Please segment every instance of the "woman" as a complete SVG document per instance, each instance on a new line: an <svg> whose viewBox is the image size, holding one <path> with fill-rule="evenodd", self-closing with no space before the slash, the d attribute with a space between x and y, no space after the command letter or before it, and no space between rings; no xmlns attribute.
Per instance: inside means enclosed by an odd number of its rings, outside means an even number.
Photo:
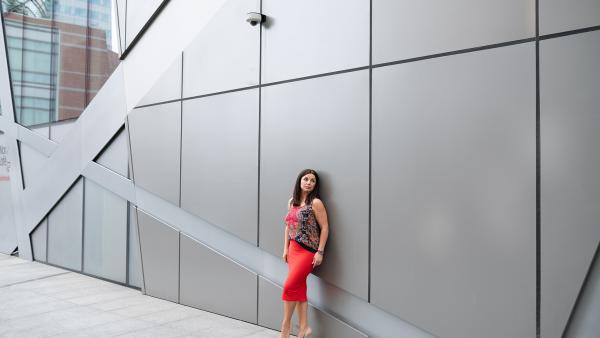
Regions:
<svg viewBox="0 0 600 338"><path fill-rule="evenodd" d="M288 265L288 275L283 288L282 298L284 302L284 316L282 324L281 338L289 338L291 329L291 320L295 307L298 311L300 327L298 338L308 337L312 332L307 320L307 311L308 307L306 291L306 279L308 275L314 268L322 263L325 246L328 236L328 223L325 207L319 196L319 178L315 170L305 169L298 175L293 192L293 196L288 203L288 212L285 218L286 227L284 241L283 259Z"/></svg>

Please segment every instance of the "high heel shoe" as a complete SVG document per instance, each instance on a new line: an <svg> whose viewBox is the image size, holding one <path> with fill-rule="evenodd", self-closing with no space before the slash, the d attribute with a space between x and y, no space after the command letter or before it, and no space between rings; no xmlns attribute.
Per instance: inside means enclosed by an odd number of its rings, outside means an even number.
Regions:
<svg viewBox="0 0 600 338"><path fill-rule="evenodd" d="M297 338L304 338L308 337L312 334L312 330L309 326L304 332L299 332Z"/></svg>
<svg viewBox="0 0 600 338"><path fill-rule="evenodd" d="M283 327L280 334L280 338L290 338L291 332L291 328L289 328L286 330L284 330Z"/></svg>

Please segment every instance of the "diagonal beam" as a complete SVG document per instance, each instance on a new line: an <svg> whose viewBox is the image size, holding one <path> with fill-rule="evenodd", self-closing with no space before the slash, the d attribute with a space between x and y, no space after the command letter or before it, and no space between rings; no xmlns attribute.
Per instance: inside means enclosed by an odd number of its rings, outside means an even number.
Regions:
<svg viewBox="0 0 600 338"><path fill-rule="evenodd" d="M35 149L42 154L48 157L55 151L58 145L57 143L21 125L15 123L17 131L17 139Z"/></svg>
<svg viewBox="0 0 600 338"><path fill-rule="evenodd" d="M29 241L29 234L73 183L118 130L123 123L127 112L132 109L159 78L161 74L202 29L225 1L224 0L207 2L185 1L175 2L166 8L147 31L145 35L124 61L123 60L69 131L60 144L53 144L40 139L37 135L16 124L14 120L3 116L0 122L0 127L7 130L6 134L16 150L16 139L25 142L46 155L50 155L43 170L39 174L39 179L25 190L14 183L17 189L13 189L13 202L17 227L20 233L19 246L25 258L31 259L31 249ZM13 112L5 45L1 48L0 67L0 100L5 111ZM17 154L11 157L19 174L12 181L21 184L20 165ZM188 29L180 30L181 25Z"/></svg>
<svg viewBox="0 0 600 338"><path fill-rule="evenodd" d="M136 185L137 207L141 210L186 234L213 250L234 261L249 270L281 286L284 282L287 272L287 267L281 259L221 228L206 221L151 193ZM393 315L342 289L337 287L314 275L310 275L307 281L309 302L315 307L327 313L332 314L337 318L372 337L400 337L433 338L433 335Z"/></svg>
<svg viewBox="0 0 600 338"><path fill-rule="evenodd" d="M23 215L25 230L31 232L66 191L81 174L84 168L88 165L123 124L127 112L124 91L123 64L120 64L80 117L73 125L71 129L46 162L44 169L39 173L36 182L23 191L21 204L27 207L28 212Z"/></svg>

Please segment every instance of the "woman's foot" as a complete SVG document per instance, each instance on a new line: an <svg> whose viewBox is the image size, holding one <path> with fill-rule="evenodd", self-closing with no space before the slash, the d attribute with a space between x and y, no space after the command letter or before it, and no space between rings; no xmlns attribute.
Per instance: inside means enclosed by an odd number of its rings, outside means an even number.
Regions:
<svg viewBox="0 0 600 338"><path fill-rule="evenodd" d="M303 329L301 328L299 333L297 337L300 338L304 338L309 337L312 333L312 329L309 327Z"/></svg>
<svg viewBox="0 0 600 338"><path fill-rule="evenodd" d="M290 338L291 325L287 324L289 325L282 324L281 332L280 337L281 338Z"/></svg>

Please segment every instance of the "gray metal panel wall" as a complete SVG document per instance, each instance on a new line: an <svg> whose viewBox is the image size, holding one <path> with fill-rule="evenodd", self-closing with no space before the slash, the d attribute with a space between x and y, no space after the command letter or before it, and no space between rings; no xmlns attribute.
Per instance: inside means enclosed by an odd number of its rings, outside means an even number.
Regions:
<svg viewBox="0 0 600 338"><path fill-rule="evenodd" d="M373 0L373 64L411 58L426 55L533 37L535 36L535 0L507 0L503 1L489 0L420 1L396 0Z"/></svg>
<svg viewBox="0 0 600 338"><path fill-rule="evenodd" d="M228 0L190 45L184 51L183 97L187 97L248 86L257 85L259 81L260 25L252 26L246 22L247 12L260 12L260 0Z"/></svg>
<svg viewBox="0 0 600 338"><path fill-rule="evenodd" d="M181 207L216 225L220 226L253 244L257 244L257 201L258 179L258 89L249 90L185 101L183 102L182 145L182 178Z"/></svg>
<svg viewBox="0 0 600 338"><path fill-rule="evenodd" d="M141 210L137 209L139 226L141 253L145 291L149 295L178 303L179 285L179 232L173 228L165 224Z"/></svg>
<svg viewBox="0 0 600 338"><path fill-rule="evenodd" d="M600 181L597 176L600 171L600 154L597 149L600 142L600 98L598 89L600 85L600 32L596 31L577 35L542 41L540 46L541 96L541 210L542 227L541 232L541 332L543 337L561 337L588 268L600 239Z"/></svg>
<svg viewBox="0 0 600 338"><path fill-rule="evenodd" d="M135 109L129 115L129 127L135 184L157 195L175 205L179 205L180 191L180 164L181 102L176 102Z"/></svg>
<svg viewBox="0 0 600 338"><path fill-rule="evenodd" d="M180 53L170 66L139 103L138 105L152 104L181 98L182 74L182 57Z"/></svg>
<svg viewBox="0 0 600 338"><path fill-rule="evenodd" d="M335 285L363 298L367 299L368 266L369 124L369 71L352 72L262 88L260 198L260 247L277 256L283 252L286 206L292 193L297 174L304 168L313 168L319 173L322 181L321 193L329 215L330 235L323 264L315 269L315 273Z"/></svg>
<svg viewBox="0 0 600 338"><path fill-rule="evenodd" d="M359 0L331 0L327 1L307 0L282 1L277 0L263 0L263 11L268 17L268 23L263 31L262 42L262 82L265 83L369 65L369 24L370 16L369 1Z"/></svg>
<svg viewBox="0 0 600 338"><path fill-rule="evenodd" d="M65 136L71 131L73 125L76 121L76 118L71 120L61 121L52 123L49 127L49 131L50 139L58 143L60 143Z"/></svg>
<svg viewBox="0 0 600 338"><path fill-rule="evenodd" d="M26 188L35 182L39 172L41 170L48 158L41 153L36 150L23 142L19 142L20 148L21 163L24 183Z"/></svg>
<svg viewBox="0 0 600 338"><path fill-rule="evenodd" d="M121 39L126 39L127 46L129 46L139 33L148 20L164 0L146 0L142 1L136 0L127 0L125 13L119 12L120 17L121 16L126 13L126 26L125 30L126 36L121 36Z"/></svg>
<svg viewBox="0 0 600 338"><path fill-rule="evenodd" d="M257 275L189 237L182 234L181 241L180 303L224 315L256 324L257 314Z"/></svg>
<svg viewBox="0 0 600 338"><path fill-rule="evenodd" d="M96 161L99 164L116 172L125 177L128 177L128 170L129 160L127 134L123 129L112 141L100 155Z"/></svg>
<svg viewBox="0 0 600 338"><path fill-rule="evenodd" d="M47 258L47 219L44 219L38 226L31 234L31 238L33 255L34 260L44 262L46 262Z"/></svg>
<svg viewBox="0 0 600 338"><path fill-rule="evenodd" d="M47 218L48 220L48 253L47 261L56 265L79 271L82 269L82 244L83 202L83 180L79 179L71 189L67 192L50 213Z"/></svg>
<svg viewBox="0 0 600 338"><path fill-rule="evenodd" d="M600 25L600 1L594 0L539 0L539 6L540 34L547 34L599 25Z"/></svg>
<svg viewBox="0 0 600 338"><path fill-rule="evenodd" d="M142 288L142 270L140 253L139 238L138 225L137 220L136 209L130 203L129 207L129 242L128 251L129 249L128 257L129 261L128 266L128 279L129 277L128 283L133 286Z"/></svg>
<svg viewBox="0 0 600 338"><path fill-rule="evenodd" d="M563 336L567 338L597 338L600 328L600 304L600 252L596 250L596 255L589 270L584 287L580 293L578 302L567 330Z"/></svg>
<svg viewBox="0 0 600 338"><path fill-rule="evenodd" d="M28 128L36 133L41 135L46 138L49 138L50 136L50 129L49 125L43 125L39 126L33 126ZM12 95L16 95L14 91Z"/></svg>
<svg viewBox="0 0 600 338"><path fill-rule="evenodd" d="M371 302L384 309L441 337L534 337L536 325L536 252L535 119L536 115L535 84L535 45L524 44L375 69L373 74Z"/></svg>
<svg viewBox="0 0 600 338"><path fill-rule="evenodd" d="M267 280L259 276L258 281L259 281L258 292L259 296L258 301L258 324L264 326L277 330L281 330L281 325L283 318L283 302L281 299L282 289L278 286ZM360 338L367 337L365 334L349 326L343 322L313 307L309 303L308 316L308 322L313 332L314 338ZM292 322L292 333L297 335L299 326L296 314L294 314Z"/></svg>

